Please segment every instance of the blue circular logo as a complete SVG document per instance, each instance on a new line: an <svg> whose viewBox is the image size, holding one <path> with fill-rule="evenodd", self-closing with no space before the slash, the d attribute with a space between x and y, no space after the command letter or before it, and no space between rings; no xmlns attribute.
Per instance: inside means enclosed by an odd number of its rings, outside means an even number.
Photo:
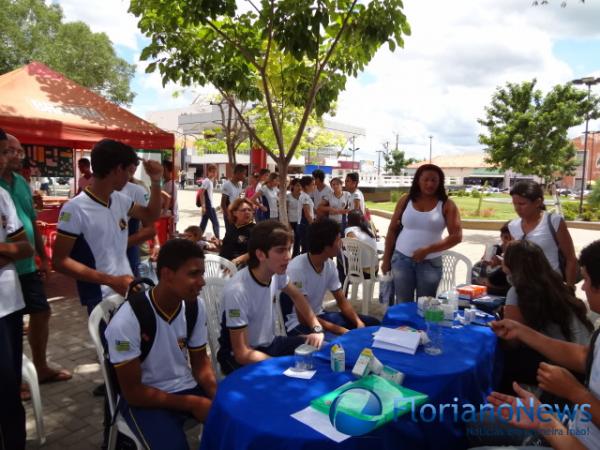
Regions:
<svg viewBox="0 0 600 450"><path fill-rule="evenodd" d="M337 430L347 435L356 436L367 434L376 428L382 416L383 409L380 397L374 392L368 389L362 388L350 388L337 396L330 406L329 417L332 424Z"/></svg>

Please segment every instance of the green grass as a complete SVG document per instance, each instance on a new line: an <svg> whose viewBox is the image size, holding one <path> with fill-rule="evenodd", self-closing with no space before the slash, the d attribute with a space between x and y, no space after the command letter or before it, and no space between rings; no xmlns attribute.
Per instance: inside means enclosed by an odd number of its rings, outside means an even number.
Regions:
<svg viewBox="0 0 600 450"><path fill-rule="evenodd" d="M470 197L451 197L458 207L462 218L477 218L493 220L508 220L516 217L512 203L507 203L489 202L484 198L482 202L480 216L475 216L474 213L478 205L479 199ZM389 202L367 202L368 209L376 209L393 212L395 207L395 203Z"/></svg>

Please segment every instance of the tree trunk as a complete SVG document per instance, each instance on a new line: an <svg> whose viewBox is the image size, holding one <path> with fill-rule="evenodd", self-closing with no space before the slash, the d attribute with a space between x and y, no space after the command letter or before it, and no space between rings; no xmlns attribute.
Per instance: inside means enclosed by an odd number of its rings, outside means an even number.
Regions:
<svg viewBox="0 0 600 450"><path fill-rule="evenodd" d="M289 223L287 211L287 175L289 164L286 160L285 156L280 155L277 161L277 167L279 175L279 218L282 223L287 224Z"/></svg>

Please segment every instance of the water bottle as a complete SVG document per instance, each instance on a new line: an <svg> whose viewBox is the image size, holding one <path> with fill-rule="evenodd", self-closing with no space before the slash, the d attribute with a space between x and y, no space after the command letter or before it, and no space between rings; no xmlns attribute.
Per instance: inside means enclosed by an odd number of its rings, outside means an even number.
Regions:
<svg viewBox="0 0 600 450"><path fill-rule="evenodd" d="M438 355L442 353L442 323L444 319L444 312L440 304L439 300L435 299L430 302L429 308L425 312L425 318L427 325L427 333L429 340L425 347L425 352L430 355Z"/></svg>

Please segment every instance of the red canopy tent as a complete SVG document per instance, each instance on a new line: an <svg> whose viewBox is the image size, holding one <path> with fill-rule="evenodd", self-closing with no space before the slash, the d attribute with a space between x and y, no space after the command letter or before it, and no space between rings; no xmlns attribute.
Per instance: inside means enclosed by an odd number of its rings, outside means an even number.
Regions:
<svg viewBox="0 0 600 450"><path fill-rule="evenodd" d="M121 141L137 149L173 149L175 140L173 134L164 131L140 118L38 62L33 62L21 68L0 76L0 128L16 136L24 144L67 147L75 149L88 149L104 137Z"/></svg>

